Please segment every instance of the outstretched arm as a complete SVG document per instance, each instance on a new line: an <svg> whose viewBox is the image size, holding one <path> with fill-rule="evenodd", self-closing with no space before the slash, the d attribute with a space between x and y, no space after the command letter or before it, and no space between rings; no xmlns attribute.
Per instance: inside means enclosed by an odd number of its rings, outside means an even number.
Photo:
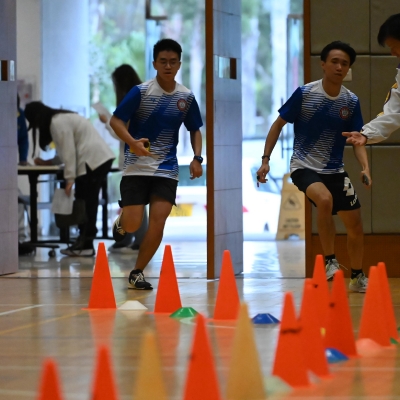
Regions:
<svg viewBox="0 0 400 400"><path fill-rule="evenodd" d="M346 142L346 143L351 144L357 146L363 146L365 145L367 141L367 137L361 133L357 131L352 131L354 132L343 132L342 135L346 137L347 137Z"/></svg>
<svg viewBox="0 0 400 400"><path fill-rule="evenodd" d="M262 183L266 183L267 180L266 177L269 172L270 168L269 163L269 159L278 139L280 134L283 127L287 122L279 116L272 125L266 139L264 150L264 156L268 156L264 158L263 157L261 166L257 172L257 179Z"/></svg>

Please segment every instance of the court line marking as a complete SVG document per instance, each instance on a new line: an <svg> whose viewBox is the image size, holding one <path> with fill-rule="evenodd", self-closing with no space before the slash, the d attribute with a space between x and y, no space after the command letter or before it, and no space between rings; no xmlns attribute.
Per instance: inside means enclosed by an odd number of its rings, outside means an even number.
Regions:
<svg viewBox="0 0 400 400"><path fill-rule="evenodd" d="M64 315L64 316L52 318L47 320L41 321L35 323L27 324L22 326L0 331L0 336L13 332L14 332L25 329L35 326L44 325L44 324L60 320L69 318L83 314L87 312L88 311L83 310L81 311L76 313Z"/></svg>
<svg viewBox="0 0 400 400"><path fill-rule="evenodd" d="M35 308L41 307L44 305L33 305L35 306L30 306L17 309L4 312L0 312L0 316L6 315L14 313L21 311L22 311Z"/></svg>

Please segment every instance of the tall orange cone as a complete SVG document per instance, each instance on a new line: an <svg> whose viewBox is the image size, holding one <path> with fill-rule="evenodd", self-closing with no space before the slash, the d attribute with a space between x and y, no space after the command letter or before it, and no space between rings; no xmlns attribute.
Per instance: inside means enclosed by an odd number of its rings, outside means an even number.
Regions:
<svg viewBox="0 0 400 400"><path fill-rule="evenodd" d="M321 329L326 327L328 311L329 303L329 291L328 284L326 279L325 264L324 259L322 255L317 255L316 257L312 279L315 291L315 297L317 308L317 314L319 322Z"/></svg>
<svg viewBox="0 0 400 400"><path fill-rule="evenodd" d="M91 288L88 309L116 309L116 303L112 283L110 271L104 243L99 243L97 253Z"/></svg>
<svg viewBox="0 0 400 400"><path fill-rule="evenodd" d="M357 354L353 329L349 306L347 296L347 292L344 279L343 271L340 270L335 273L330 300L325 336L325 348L334 348L349 357L356 357Z"/></svg>
<svg viewBox="0 0 400 400"><path fill-rule="evenodd" d="M278 340L272 374L277 376L293 387L305 387L310 385L303 355L301 335L301 327L299 322L296 317L294 302L292 293L288 291L285 295L282 315Z"/></svg>
<svg viewBox="0 0 400 400"><path fill-rule="evenodd" d="M141 346L139 364L137 376L135 383L134 394L134 400L167 400L167 395L163 377L159 350L158 350L155 336L153 332L145 332Z"/></svg>
<svg viewBox="0 0 400 400"><path fill-rule="evenodd" d="M227 383L226 398L230 400L261 400L266 398L264 384L264 380L262 372L255 340L254 335L253 326L249 317L247 306L244 302L241 305L235 333L233 348L233 353L230 361L230 365Z"/></svg>
<svg viewBox="0 0 400 400"><path fill-rule="evenodd" d="M97 353L96 367L91 400L117 400L117 392L112 367L111 359L108 347L104 346L100 346Z"/></svg>
<svg viewBox="0 0 400 400"><path fill-rule="evenodd" d="M230 253L227 249L223 254L221 272L218 289L214 313L214 320L236 320L238 316L240 304L239 296L238 292L232 263Z"/></svg>
<svg viewBox="0 0 400 400"><path fill-rule="evenodd" d="M159 282L157 290L154 313L168 313L170 314L182 307L178 284L175 269L171 247L170 245L166 245L165 247L161 269Z"/></svg>
<svg viewBox="0 0 400 400"><path fill-rule="evenodd" d="M305 279L303 295L300 314L301 335L303 354L306 366L310 370L315 374L321 378L329 376L328 364L318 319L317 316L315 294L316 292L313 287L313 283L311 279Z"/></svg>
<svg viewBox="0 0 400 400"><path fill-rule="evenodd" d="M384 308L388 325L388 329L390 337L394 339L398 340L399 338L393 305L392 298L389 285L385 263L380 261L377 266L380 275L381 291L383 300Z"/></svg>
<svg viewBox="0 0 400 400"><path fill-rule="evenodd" d="M196 325L190 358L184 393L184 400L221 400L216 371L211 348L205 324L205 318L199 313L196 318Z"/></svg>
<svg viewBox="0 0 400 400"><path fill-rule="evenodd" d="M368 338L383 346L390 346L390 337L388 329L388 324L382 296L381 281L380 274L377 267L374 266L369 269L369 279L364 301L361 318L359 332L359 339Z"/></svg>
<svg viewBox="0 0 400 400"><path fill-rule="evenodd" d="M58 375L57 366L53 359L48 358L44 361L43 366L41 379L39 388L39 392L37 398L39 400L62 400L63 398L61 392L59 379Z"/></svg>

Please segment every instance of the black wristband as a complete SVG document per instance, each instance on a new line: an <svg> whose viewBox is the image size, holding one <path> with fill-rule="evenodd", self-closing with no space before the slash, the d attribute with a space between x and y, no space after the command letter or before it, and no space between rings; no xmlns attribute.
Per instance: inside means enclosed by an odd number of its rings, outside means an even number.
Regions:
<svg viewBox="0 0 400 400"><path fill-rule="evenodd" d="M264 155L261 157L263 161L266 157L267 158L269 162L270 158L270 155Z"/></svg>

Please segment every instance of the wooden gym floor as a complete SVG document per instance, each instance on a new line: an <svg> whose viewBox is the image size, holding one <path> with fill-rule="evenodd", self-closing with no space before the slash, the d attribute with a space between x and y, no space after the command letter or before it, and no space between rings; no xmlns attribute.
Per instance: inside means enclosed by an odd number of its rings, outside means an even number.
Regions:
<svg viewBox="0 0 400 400"><path fill-rule="evenodd" d="M0 278L0 400L24 400L36 398L43 359L51 356L58 365L65 400L87 400L90 396L95 366L96 348L99 343L109 342L120 400L132 399L141 342L144 332L150 329L156 332L169 399L181 399L185 381L194 325L177 321L166 316L156 316L145 312L129 311L103 312L99 317L82 309L88 305L93 259L61 257L48 261L47 250L43 248L35 257L20 257L20 273ZM291 390L271 376L278 330L278 325L254 325L254 331L269 399L400 399L400 358L396 347L384 349L373 355L330 365L333 379L321 381L315 379L311 389ZM283 294L287 291L293 292L298 311L304 283L304 242L298 241L278 242L244 242L245 274L236 280L240 298L248 304L250 316L260 313L270 313L280 319ZM187 242L172 243L182 305L192 307L209 318L213 313L219 281L205 281L205 243ZM156 255L146 274L156 290L143 292L127 289L126 280L135 256L123 256L109 255L109 260L117 306L128 300L137 300L153 311L162 253L161 249ZM234 328L232 323L208 323L209 330L221 392L225 392ZM348 296L356 335L357 334L364 295L350 292ZM390 284L398 322L400 317L400 280L391 279Z"/></svg>

